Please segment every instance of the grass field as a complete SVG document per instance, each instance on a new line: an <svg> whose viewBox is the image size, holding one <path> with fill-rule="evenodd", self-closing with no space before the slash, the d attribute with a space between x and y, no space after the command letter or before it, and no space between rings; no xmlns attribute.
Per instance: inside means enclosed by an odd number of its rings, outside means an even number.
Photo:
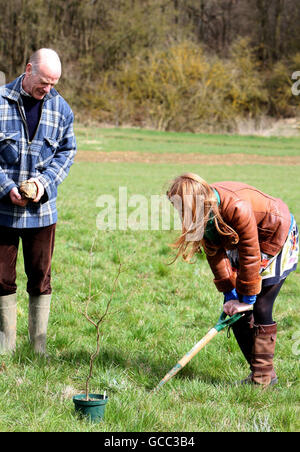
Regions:
<svg viewBox="0 0 300 452"><path fill-rule="evenodd" d="M177 237L178 231L152 230L99 231L93 255L92 292L103 291L91 306L91 313L104 311L120 261L124 270L119 280L112 306L112 315L103 323L100 354L95 363L94 375L89 386L92 393L107 391L109 398L103 423L94 425L75 417L72 396L83 391L91 352L95 347L95 332L81 314L88 293L89 279L90 248L96 232L96 218L101 210L97 205L97 199L104 194L115 196L118 204L119 187L127 187L128 197L139 194L150 200L151 195L161 195L172 178L186 170L196 172L210 182L221 180L240 180L251 184L286 201L300 223L299 180L299 164L278 166L275 161L278 156L299 157L300 139L267 138L197 135L114 129L84 129L80 127L77 131L79 150L84 151L128 151L158 153L156 163L76 161L66 181L60 186L58 202L59 217L52 273L53 299L48 332L48 359L35 356L28 347L26 283L20 251L18 263L18 335L17 350L14 356L0 356L0 431L80 431L132 432L299 431L300 397L299 379L300 337L300 313L299 308L300 276L299 269L288 278L275 305L274 316L279 329L275 360L279 383L275 388L267 390L255 387L236 387L235 382L248 375L248 370L233 336L227 339L226 332L221 332L175 377L156 394L149 392L170 369L217 321L222 307L222 296L216 291L206 259L200 256L193 266L180 261L169 266L174 252L167 246ZM246 165L209 165L210 153L221 154L241 153L274 156L274 166L252 164ZM206 164L160 163L159 156L165 153L201 153L208 156Z"/></svg>
<svg viewBox="0 0 300 452"><path fill-rule="evenodd" d="M106 129L96 128L85 128L79 127L77 130L77 139L79 149L113 151L111 150L162 153L180 153L225 154L233 154L238 153L280 156L299 156L299 138L295 137L288 138L282 137L269 137L269 138L249 136L227 135L215 135L169 132L156 132L138 129L118 129L110 128Z"/></svg>

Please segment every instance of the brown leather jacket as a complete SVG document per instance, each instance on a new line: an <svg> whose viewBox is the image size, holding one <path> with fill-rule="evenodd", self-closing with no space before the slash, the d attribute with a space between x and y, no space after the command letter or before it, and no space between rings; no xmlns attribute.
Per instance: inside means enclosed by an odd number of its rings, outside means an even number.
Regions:
<svg viewBox="0 0 300 452"><path fill-rule="evenodd" d="M287 237L291 220L289 209L282 200L270 196L251 186L237 182L219 182L211 185L220 195L220 213L225 222L235 230L239 237L239 242L235 245L231 245L227 239L221 236L221 243L218 247L216 255L206 257L214 275L214 282L219 292L226 292L236 288L241 295L258 295L261 290L261 278L259 274L261 263L261 252L274 256L281 250ZM239 257L239 267L238 272L233 271L225 250L237 248Z"/></svg>

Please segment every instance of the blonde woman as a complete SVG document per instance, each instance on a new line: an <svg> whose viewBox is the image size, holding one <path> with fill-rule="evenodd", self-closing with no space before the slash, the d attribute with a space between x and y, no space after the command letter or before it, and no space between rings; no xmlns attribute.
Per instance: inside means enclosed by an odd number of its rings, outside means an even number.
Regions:
<svg viewBox="0 0 300 452"><path fill-rule="evenodd" d="M299 250L299 239L297 225L286 204L281 200L268 195L257 189L244 183L227 181L209 184L196 174L188 173L176 178L172 183L167 193L169 199L180 214L182 222L182 233L173 246L178 250L176 258L181 256L188 261L203 248L213 274L216 288L224 294L224 312L230 316L240 312L245 312L244 316L232 326L239 346L250 366L251 373L242 383L254 383L266 386L276 384L278 380L273 365L273 361L277 331L277 325L272 316L274 302L288 274L296 269Z"/></svg>

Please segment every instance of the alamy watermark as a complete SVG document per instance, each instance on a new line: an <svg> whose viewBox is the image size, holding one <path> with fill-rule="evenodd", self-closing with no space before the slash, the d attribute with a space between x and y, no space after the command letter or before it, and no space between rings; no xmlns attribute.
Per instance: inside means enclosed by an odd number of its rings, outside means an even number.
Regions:
<svg viewBox="0 0 300 452"><path fill-rule="evenodd" d="M170 201L166 195L158 195L154 194L149 197L139 194L135 194L129 197L127 187L119 187L118 198L110 194L104 194L98 197L96 201L96 206L102 209L98 214L96 220L96 225L99 230L144 230L182 230L182 225L184 225L187 241L197 241L202 239L204 230L204 205L202 196L184 195L183 199L178 195L173 196Z"/></svg>

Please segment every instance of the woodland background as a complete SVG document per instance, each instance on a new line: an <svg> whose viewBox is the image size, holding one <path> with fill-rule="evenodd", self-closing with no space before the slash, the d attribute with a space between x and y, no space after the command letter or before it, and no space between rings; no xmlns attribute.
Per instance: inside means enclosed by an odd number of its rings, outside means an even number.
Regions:
<svg viewBox="0 0 300 452"><path fill-rule="evenodd" d="M299 97L291 95L292 73L300 69L300 2L296 0L71 0L0 0L0 69L9 81L24 71L25 65L31 53L40 47L52 47L60 54L63 64L63 74L58 89L71 105L79 121L155 128L161 130L190 131L236 131L240 121L250 121L258 125L263 118L290 118L299 115Z"/></svg>

